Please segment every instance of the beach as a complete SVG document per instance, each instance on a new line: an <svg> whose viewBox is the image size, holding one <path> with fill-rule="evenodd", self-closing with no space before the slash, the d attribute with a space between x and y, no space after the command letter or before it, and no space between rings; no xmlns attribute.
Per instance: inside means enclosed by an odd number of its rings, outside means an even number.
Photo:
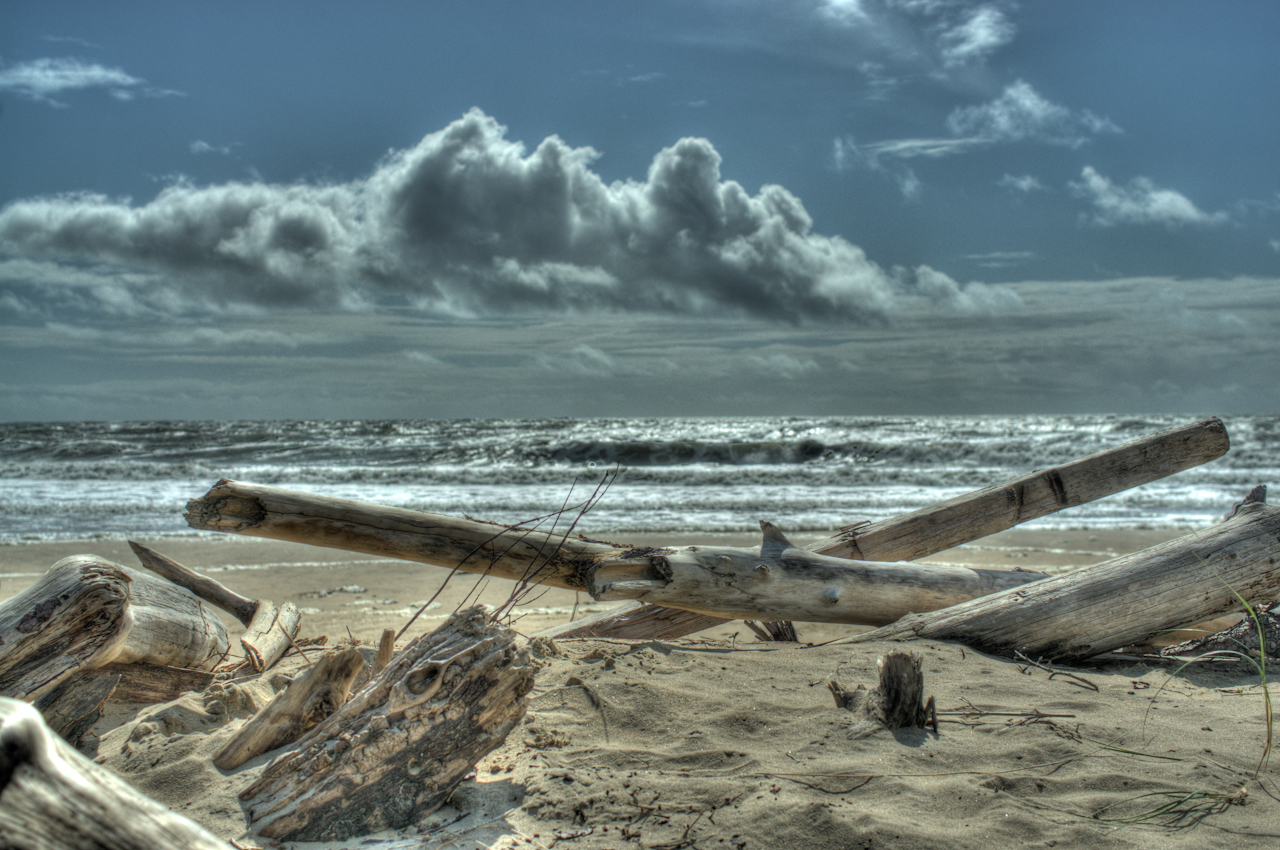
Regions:
<svg viewBox="0 0 1280 850"><path fill-rule="evenodd" d="M1280 838L1280 791L1269 766L1253 781L1267 735L1263 692L1254 669L1242 664L1200 666L1173 674L1178 665L1119 660L1057 672L987 656L957 644L935 642L842 644L838 640L864 630L857 626L797 623L800 643L762 643L739 620L683 639L665 641L567 640L535 647L538 668L526 718L435 814L412 826L346 842L281 844L251 837L245 807L235 796L271 761L270 752L231 772L212 767L211 756L250 715L252 708L215 709L194 692L168 706L113 705L85 745L91 755L143 792L242 846L519 848L991 847L1262 847ZM447 570L341 551L232 536L140 540L248 597L294 602L303 610L302 637L327 636L329 646L358 643L370 654L384 628L402 628L418 605L437 597L400 644L439 625L459 605L505 602L511 585L459 573L442 588ZM1016 530L933 555L927 562L1059 572L1094 563L1180 535L1179 530ZM852 741L847 734L852 715L837 707L826 683L874 687L878 657L901 648L922 654L925 690L940 710L938 732L910 728ZM124 539L93 539L0 547L5 599L61 557L88 552L136 566ZM513 628L527 636L598 608L586 595L549 589L517 606ZM748 535L633 536L621 541L639 545L756 545ZM258 706L271 696L271 673L301 669L296 653L259 680L240 683ZM240 624L226 617L233 639Z"/></svg>

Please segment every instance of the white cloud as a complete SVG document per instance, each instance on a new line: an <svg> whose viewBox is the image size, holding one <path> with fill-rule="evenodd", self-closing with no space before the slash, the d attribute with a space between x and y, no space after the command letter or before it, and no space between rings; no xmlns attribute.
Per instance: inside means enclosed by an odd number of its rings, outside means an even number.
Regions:
<svg viewBox="0 0 1280 850"><path fill-rule="evenodd" d="M765 185L753 196L734 181L720 179L720 155L706 139L686 138L656 154L645 180L606 183L589 167L597 154L549 136L531 152L505 137L505 128L476 108L414 147L388 155L367 179L336 185L236 183L204 187L176 184L141 206L90 194L16 201L0 211L0 247L13 259L39 264L36 286L57 288L57 269L67 274L62 288L90 286L96 296L120 298L119 310L243 310L318 306L347 310L391 309L408 306L434 314L488 315L529 311L636 311L698 315L746 315L784 321L878 322L915 290L913 280L885 271L847 240L811 233L812 222L801 201L781 186Z"/></svg>
<svg viewBox="0 0 1280 850"><path fill-rule="evenodd" d="M1047 100L1025 81L1019 80L1007 87L999 97L985 104L958 108L947 119L948 129L957 136L981 139L993 142L1009 142L1031 140L1075 148L1085 143L1091 136L1103 133L1117 133L1121 130L1107 118L1100 117L1087 110L1076 112Z"/></svg>
<svg viewBox="0 0 1280 850"><path fill-rule="evenodd" d="M1173 190L1159 188L1147 178L1137 177L1124 186L1117 185L1090 166L1083 168L1080 182L1069 182L1069 188L1073 195L1089 202L1095 210L1089 219L1095 224L1106 227L1122 224L1161 224L1171 227L1186 225L1218 225L1226 222L1229 218L1225 212L1207 213L1199 209L1185 196Z"/></svg>
<svg viewBox="0 0 1280 850"><path fill-rule="evenodd" d="M57 106L65 106L53 97L67 91L98 88L105 89L117 99L129 100L138 94L150 96L165 96L179 93L148 87L145 80L131 76L122 70L74 58L41 58L0 69L0 92L8 91L29 99Z"/></svg>
<svg viewBox="0 0 1280 850"><path fill-rule="evenodd" d="M229 155L233 152L233 145L226 145L216 146L202 140L198 140L191 143L189 149L192 154L198 155L214 153L214 154Z"/></svg>
<svg viewBox="0 0 1280 850"><path fill-rule="evenodd" d="M1006 173L997 183L999 187L1023 193L1029 193L1035 191L1046 191L1047 187L1037 178L1031 175L1014 176Z"/></svg>
<svg viewBox="0 0 1280 850"><path fill-rule="evenodd" d="M921 294L932 301L946 304L957 312L965 315L994 314L1013 312L1021 309L1023 305L1021 298L1012 289L975 282L962 286L945 274L924 265L915 270L915 278Z"/></svg>
<svg viewBox="0 0 1280 850"><path fill-rule="evenodd" d="M240 328L232 330L210 327L172 327L147 333L143 338L132 331L104 330L99 328L50 322L45 325L47 330L63 338L91 342L104 342L116 347L124 347L144 343L149 346L161 346L174 349L207 347L222 348L274 348L295 349L307 345L328 345L342 341L343 337L323 332L286 332L257 328Z"/></svg>
<svg viewBox="0 0 1280 850"><path fill-rule="evenodd" d="M963 258L969 260L981 266L989 268L1003 268L1020 265L1035 259L1036 253L1028 251L1001 251L967 255Z"/></svg>
<svg viewBox="0 0 1280 850"><path fill-rule="evenodd" d="M1269 240L1269 244L1273 251L1280 253L1280 238Z"/></svg>
<svg viewBox="0 0 1280 850"><path fill-rule="evenodd" d="M443 360L428 353L417 350L406 350L402 352L406 358L417 363L433 368L437 368L446 367L447 365Z"/></svg>
<svg viewBox="0 0 1280 850"><path fill-rule="evenodd" d="M1016 30L1002 10L993 5L981 5L970 10L956 23L943 29L939 38L939 44L945 65L952 67L981 61L999 48L1012 41Z"/></svg>

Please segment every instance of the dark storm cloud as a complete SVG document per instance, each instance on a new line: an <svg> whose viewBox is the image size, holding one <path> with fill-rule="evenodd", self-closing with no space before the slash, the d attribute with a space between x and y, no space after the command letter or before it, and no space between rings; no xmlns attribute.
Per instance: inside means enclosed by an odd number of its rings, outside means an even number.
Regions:
<svg viewBox="0 0 1280 850"><path fill-rule="evenodd" d="M407 150L390 153L367 179L341 185L172 185L143 206L90 194L23 200L0 210L0 246L11 258L0 266L0 280L48 290L61 286L157 311L309 306L356 310L406 305L437 314L478 315L530 310L629 311L692 314L738 314L782 320L874 321L892 313L900 303L922 297L964 311L1011 303L1012 295L981 286L964 287L926 266L912 272L882 269L844 238L817 235L802 202L782 187L768 184L753 196L734 181L720 179L721 157L707 139L686 138L656 154L645 180L606 183L590 168L597 152L548 137L530 153L491 118L476 109ZM26 263L40 270L18 280L11 271Z"/></svg>

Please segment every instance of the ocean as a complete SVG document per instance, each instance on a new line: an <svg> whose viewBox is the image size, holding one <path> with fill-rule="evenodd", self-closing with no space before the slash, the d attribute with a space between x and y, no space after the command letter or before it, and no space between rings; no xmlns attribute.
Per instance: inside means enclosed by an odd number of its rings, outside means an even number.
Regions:
<svg viewBox="0 0 1280 850"><path fill-rule="evenodd" d="M187 500L203 495L220 477L269 484L381 504L512 523L543 515L588 498L611 469L618 474L577 528L585 533L754 532L765 518L786 531L833 532L843 525L905 513L950 497L1083 456L1168 427L1197 421L1195 416L1041 416L627 419L0 423L0 544L81 538L210 534L190 530L181 516ZM1108 498L1035 520L1027 528L1182 528L1213 524L1256 484L1274 484L1280 471L1280 416L1223 417L1233 445L1229 453L1216 461Z"/></svg>

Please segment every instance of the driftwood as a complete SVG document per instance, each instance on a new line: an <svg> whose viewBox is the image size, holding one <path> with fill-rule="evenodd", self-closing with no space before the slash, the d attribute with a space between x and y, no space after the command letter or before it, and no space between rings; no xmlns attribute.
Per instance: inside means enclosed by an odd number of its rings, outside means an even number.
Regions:
<svg viewBox="0 0 1280 850"><path fill-rule="evenodd" d="M1230 447L1225 425L1215 417L1188 425L1171 428L1059 466L1036 472L900 516L877 522L847 526L831 539L806 547L819 553L840 557L889 561L913 560L1011 528L1026 521L1144 484L1222 457Z"/></svg>
<svg viewBox="0 0 1280 850"><path fill-rule="evenodd" d="M1230 443L1223 423L1215 417L1142 437L1069 463L1025 475L902 515L875 522L847 526L833 537L804 547L818 554L873 561L892 562L918 559L1011 528L1022 522L1138 486L1216 459L1227 452ZM634 605L624 605L591 618L588 632L571 631L552 637L616 637L675 638L730 621L653 605L637 611Z"/></svg>
<svg viewBox="0 0 1280 850"><path fill-rule="evenodd" d="M667 639L692 633L730 621L725 618L679 609L633 601L627 601L614 608L539 631L535 636L559 639L605 637L639 640Z"/></svg>
<svg viewBox="0 0 1280 850"><path fill-rule="evenodd" d="M269 600L250 600L232 591L221 584L139 543L128 542L144 567L187 589L200 598L232 614L247 628L240 640L246 661L255 672L261 672L273 666L286 652L300 629L301 615L295 604L289 601L280 606Z"/></svg>
<svg viewBox="0 0 1280 850"><path fill-rule="evenodd" d="M848 691L833 679L827 682L838 706L854 712L857 717L849 730L849 737L856 739L866 737L882 729L896 729L910 727L922 727L929 723L937 733L937 718L934 698L923 701L924 685L921 657L917 654L895 651L878 658L879 681L877 687L867 693L861 684L853 691Z"/></svg>
<svg viewBox="0 0 1280 850"><path fill-rule="evenodd" d="M192 527L323 545L435 564L470 572L588 591L597 600L631 599L732 619L823 621L876 625L891 622L909 612L931 610L1043 578L1039 573L855 561L819 555L794 546L770 523L760 523L765 537L759 550L724 547L634 548L432 514L330 498L272 487L222 480L203 498L189 502L186 516Z"/></svg>
<svg viewBox="0 0 1280 850"><path fill-rule="evenodd" d="M229 646L226 631L217 615L188 591L167 582L95 556L83 555L62 559L31 587L0 605L0 694L28 700L37 698L80 670L100 667L110 662L132 663L141 662L203 670L212 669L225 655Z"/></svg>
<svg viewBox="0 0 1280 850"><path fill-rule="evenodd" d="M533 669L527 649L515 647L514 633L491 622L485 609L477 607L453 615L437 630L419 637L398 653L394 661L341 708L273 761L241 795L255 827L265 837L291 841L340 840L380 830L404 827L438 808L482 757L498 746L524 715L527 695L533 685Z"/></svg>
<svg viewBox="0 0 1280 850"><path fill-rule="evenodd" d="M1274 602L1280 583L1280 509L1252 502L1239 508L1229 521L1129 555L939 611L910 615L886 627L852 637L849 641L931 639L961 642L985 652L1012 657L1015 652L1056 661L1080 660L1142 641L1157 633L1239 608L1238 596L1251 604Z"/></svg>
<svg viewBox="0 0 1280 850"><path fill-rule="evenodd" d="M290 743L332 714L346 702L352 685L365 664L363 655L356 647L330 652L298 674L271 702L255 715L218 751L213 760L215 766L223 770L233 770L256 756Z"/></svg>
<svg viewBox="0 0 1280 850"><path fill-rule="evenodd" d="M384 629L372 666L371 674L376 675L388 665L394 657L395 647L395 629Z"/></svg>
<svg viewBox="0 0 1280 850"><path fill-rule="evenodd" d="M0 696L0 846L14 850L179 850L231 850L231 846L190 820L138 793L128 784L79 754L46 726L36 708L20 701Z"/></svg>

